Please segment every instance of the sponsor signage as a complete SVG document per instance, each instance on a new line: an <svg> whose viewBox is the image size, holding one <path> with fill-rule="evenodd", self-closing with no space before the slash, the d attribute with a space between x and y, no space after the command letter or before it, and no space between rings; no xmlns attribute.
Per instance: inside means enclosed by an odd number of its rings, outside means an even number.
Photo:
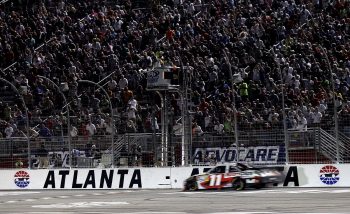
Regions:
<svg viewBox="0 0 350 214"><path fill-rule="evenodd" d="M3 181L0 184L0 190L44 189L141 189L182 188L184 180L192 175L204 173L214 166L201 166L199 167L171 167L153 168L105 169L45 169L23 170L14 169L12 170L2 170L1 176ZM316 164L314 165L291 165L278 167L284 171L285 177L284 182L278 185L281 187L350 187L350 179L341 179L341 176L350 177L350 164L341 164L327 165Z"/></svg>
<svg viewBox="0 0 350 214"><path fill-rule="evenodd" d="M325 165L327 166L323 166L320 170L320 176L319 174L320 179L324 184L328 185L332 185L336 184L339 180L339 171L337 167L330 165Z"/></svg>
<svg viewBox="0 0 350 214"><path fill-rule="evenodd" d="M158 70L153 70L147 73L147 86L152 86L157 85L155 84L159 81L160 75L160 71Z"/></svg>
<svg viewBox="0 0 350 214"><path fill-rule="evenodd" d="M170 168L137 168L121 169L123 168L105 169L98 168L94 169L43 169L21 170L2 170L2 182L0 182L0 190L13 189L92 189L130 189L153 188L153 189L160 188L171 188L170 177Z"/></svg>
<svg viewBox="0 0 350 214"><path fill-rule="evenodd" d="M83 189L90 188L94 189L113 188L142 188L142 180L141 173L140 169L131 170L127 169L95 170L94 169L88 170L80 170L49 170L47 174L46 179L43 186L43 189L57 189L55 188L63 189L67 188L72 189ZM126 176L130 173L132 174L130 179L126 179Z"/></svg>
<svg viewBox="0 0 350 214"><path fill-rule="evenodd" d="M223 147L201 148L196 148L193 155L195 163L202 163L206 164L210 163L213 159L217 162L223 163L228 162L236 162L238 157L239 162L248 162L254 164L271 164L284 163L285 159L284 146L257 146L255 147L239 147L238 152L236 147Z"/></svg>
<svg viewBox="0 0 350 214"><path fill-rule="evenodd" d="M25 171L17 171L14 176L14 183L15 183L17 187L22 188L26 188L30 183L30 178L29 173L28 173Z"/></svg>

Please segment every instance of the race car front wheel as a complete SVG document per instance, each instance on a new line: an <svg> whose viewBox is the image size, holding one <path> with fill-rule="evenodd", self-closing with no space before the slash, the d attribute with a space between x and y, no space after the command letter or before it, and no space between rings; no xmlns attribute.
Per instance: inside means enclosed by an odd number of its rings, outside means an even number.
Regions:
<svg viewBox="0 0 350 214"><path fill-rule="evenodd" d="M245 188L245 184L244 180L238 178L236 179L232 182L232 188L235 190L240 191L238 190L243 190Z"/></svg>
<svg viewBox="0 0 350 214"><path fill-rule="evenodd" d="M198 185L196 181L192 181L189 185L188 183L188 189L192 191L194 191L198 190Z"/></svg>

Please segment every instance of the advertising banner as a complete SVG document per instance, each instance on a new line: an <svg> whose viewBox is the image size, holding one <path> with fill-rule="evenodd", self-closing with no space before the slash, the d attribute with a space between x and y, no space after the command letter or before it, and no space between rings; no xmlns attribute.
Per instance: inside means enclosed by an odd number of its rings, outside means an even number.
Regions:
<svg viewBox="0 0 350 214"><path fill-rule="evenodd" d="M192 175L204 173L215 166L202 166L198 167L175 167L153 168L134 168L122 169L120 168L108 169L44 169L28 170L24 169L2 170L1 174L2 182L0 182L0 190L51 189L149 189L182 188L184 180ZM285 180L277 187L350 187L350 179L346 179L350 176L350 164L316 164L314 165L292 165L279 167L284 170Z"/></svg>
<svg viewBox="0 0 350 214"><path fill-rule="evenodd" d="M116 168L114 169L57 169L53 170L47 169L27 170L23 169L15 170L3 170L1 174L2 178L2 182L0 182L0 190L13 189L134 189L151 188L155 189L160 188L171 188L170 172L170 168L138 168L120 169Z"/></svg>
<svg viewBox="0 0 350 214"><path fill-rule="evenodd" d="M239 162L244 162L254 164L262 164L266 165L271 164L283 164L285 161L285 150L283 145L279 146L265 146L243 147L239 147L239 155L238 156ZM237 162L237 147L210 147L208 148L198 148L194 149L193 159L196 164L209 164L213 162L218 163Z"/></svg>

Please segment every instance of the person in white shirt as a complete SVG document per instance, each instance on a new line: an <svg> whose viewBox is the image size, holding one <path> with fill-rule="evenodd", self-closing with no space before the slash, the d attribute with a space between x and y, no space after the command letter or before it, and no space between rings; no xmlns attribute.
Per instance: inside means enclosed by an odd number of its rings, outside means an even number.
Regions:
<svg viewBox="0 0 350 214"><path fill-rule="evenodd" d="M300 139L300 143L305 146L310 146L309 143L310 145L307 129L307 120L304 114L300 111L298 113L297 119L298 117L298 123L297 130L301 132L299 133Z"/></svg>
<svg viewBox="0 0 350 214"><path fill-rule="evenodd" d="M176 136L181 136L182 134L182 129L183 127L181 123L180 124L180 120L179 120L177 121L176 121L175 125L173 127L173 131Z"/></svg>
<svg viewBox="0 0 350 214"><path fill-rule="evenodd" d="M97 130L96 131L96 126L90 121L88 121L88 125L87 123L86 127L87 132L88 130L89 136L91 136L95 135Z"/></svg>
<svg viewBox="0 0 350 214"><path fill-rule="evenodd" d="M194 136L199 136L203 135L204 132L203 131L201 127L202 126L199 126L195 121L192 131Z"/></svg>
<svg viewBox="0 0 350 214"><path fill-rule="evenodd" d="M117 83L114 79L110 79L110 81L108 83L108 87L111 91L115 91L116 87L117 87Z"/></svg>
<svg viewBox="0 0 350 214"><path fill-rule="evenodd" d="M8 139L11 138L14 132L14 130L10 123L7 123L7 126L4 131L6 135L7 140Z"/></svg>
<svg viewBox="0 0 350 214"><path fill-rule="evenodd" d="M312 115L313 125L318 126L319 126L320 123L323 116L321 112L320 112L318 108L315 108L315 110L313 114Z"/></svg>
<svg viewBox="0 0 350 214"><path fill-rule="evenodd" d="M214 129L216 132L216 133L220 135L224 133L224 125L219 123L220 122L215 122Z"/></svg>
<svg viewBox="0 0 350 214"><path fill-rule="evenodd" d="M115 128L113 124L113 120L109 117L106 118L105 126L105 130L107 134L112 134L113 127L114 128ZM116 132L118 131L115 129L114 129L116 134Z"/></svg>
<svg viewBox="0 0 350 214"><path fill-rule="evenodd" d="M122 90L126 87L128 86L128 82L127 78L124 77L124 75L121 75L121 77L118 83L119 89Z"/></svg>
<svg viewBox="0 0 350 214"><path fill-rule="evenodd" d="M324 100L321 100L320 105L319 103L318 109L321 114L324 114L327 109L327 105Z"/></svg>
<svg viewBox="0 0 350 214"><path fill-rule="evenodd" d="M138 104L136 99L135 99L133 95L128 102L129 109L130 108L132 108L136 110L137 108L137 104Z"/></svg>
<svg viewBox="0 0 350 214"><path fill-rule="evenodd" d="M155 117L155 116L151 118L151 123L152 131L154 131L158 132L159 128L157 117Z"/></svg>
<svg viewBox="0 0 350 214"><path fill-rule="evenodd" d="M128 119L134 121L132 122L136 122L136 109L134 108L129 107L127 111Z"/></svg>
<svg viewBox="0 0 350 214"><path fill-rule="evenodd" d="M73 137L73 138L77 136L78 134L78 130L75 126L71 126L70 133L71 137Z"/></svg>
<svg viewBox="0 0 350 214"><path fill-rule="evenodd" d="M307 131L307 120L305 116L301 113L300 113L298 117L298 124L297 129L301 131Z"/></svg>

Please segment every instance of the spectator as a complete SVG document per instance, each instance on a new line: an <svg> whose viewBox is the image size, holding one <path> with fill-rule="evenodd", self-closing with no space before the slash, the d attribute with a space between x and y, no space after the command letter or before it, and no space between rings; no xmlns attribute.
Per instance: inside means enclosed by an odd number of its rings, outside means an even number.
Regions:
<svg viewBox="0 0 350 214"><path fill-rule="evenodd" d="M113 92L115 92L117 88L117 82L112 78L111 78L108 83L108 87L110 91L111 90Z"/></svg>
<svg viewBox="0 0 350 214"><path fill-rule="evenodd" d="M224 125L219 123L220 122L216 121L214 127L214 132L215 130L216 134L221 135L224 133Z"/></svg>
<svg viewBox="0 0 350 214"><path fill-rule="evenodd" d="M126 76L123 75L122 74L118 83L118 85L120 90L124 90L128 85L128 79L124 77Z"/></svg>
<svg viewBox="0 0 350 214"><path fill-rule="evenodd" d="M306 118L302 112L299 112L298 115L298 124L297 129L300 131L307 131L307 122Z"/></svg>
<svg viewBox="0 0 350 214"><path fill-rule="evenodd" d="M50 129L47 127L46 126L44 123L42 123L39 131L39 136L45 138L46 140L50 140L48 139L51 138L52 134Z"/></svg>
<svg viewBox="0 0 350 214"><path fill-rule="evenodd" d="M133 95L129 100L128 103L128 107L131 109L137 110L137 108L138 108L136 99L135 99Z"/></svg>
<svg viewBox="0 0 350 214"><path fill-rule="evenodd" d="M4 131L7 139L10 139L12 136L14 132L14 130L11 124L9 123L7 123L7 125Z"/></svg>
<svg viewBox="0 0 350 214"><path fill-rule="evenodd" d="M314 111L311 116L312 118L312 122L313 126L319 127L321 122L321 120L323 116L321 112L320 112L318 108L315 108Z"/></svg>
<svg viewBox="0 0 350 214"><path fill-rule="evenodd" d="M202 136L204 133L201 127L202 126L199 126L196 122L194 123L193 124L192 132L194 136Z"/></svg>
<svg viewBox="0 0 350 214"><path fill-rule="evenodd" d="M70 129L70 133L71 137L75 138L76 136L77 138L78 133L78 129L74 126L72 125Z"/></svg>
<svg viewBox="0 0 350 214"><path fill-rule="evenodd" d="M94 143L91 147L91 152L90 152L94 160L95 159L101 159L101 153L99 149L97 148L95 144Z"/></svg>
<svg viewBox="0 0 350 214"><path fill-rule="evenodd" d="M126 86L122 92L122 96L124 104L127 105L129 101L133 96L133 92L130 90L129 90L127 86Z"/></svg>
<svg viewBox="0 0 350 214"><path fill-rule="evenodd" d="M3 112L4 118L2 118L6 121L9 121L12 117L12 110L8 103L5 103L5 108L4 106Z"/></svg>
<svg viewBox="0 0 350 214"><path fill-rule="evenodd" d="M48 152L46 148L45 149L45 144L41 144L40 149L38 149L39 164L38 168L40 169L41 168L48 168L49 163L48 156Z"/></svg>
<svg viewBox="0 0 350 214"><path fill-rule="evenodd" d="M86 130L89 137L89 142L91 142L93 136L96 134L97 130L95 124L93 124L91 120L89 120L86 125L85 130Z"/></svg>

